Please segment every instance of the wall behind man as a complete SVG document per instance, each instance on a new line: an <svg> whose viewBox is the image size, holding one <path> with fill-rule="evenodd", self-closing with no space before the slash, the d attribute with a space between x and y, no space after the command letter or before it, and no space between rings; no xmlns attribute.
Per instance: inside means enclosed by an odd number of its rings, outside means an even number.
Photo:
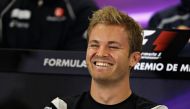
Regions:
<svg viewBox="0 0 190 109"><path fill-rule="evenodd" d="M143 1L135 0L103 0L105 1L99 0L95 0L100 7L109 6L107 5L116 7L120 10L127 13L140 23L144 28L147 27L147 24L151 16L156 12L160 10L176 4L180 3L180 0L141 0Z"/></svg>

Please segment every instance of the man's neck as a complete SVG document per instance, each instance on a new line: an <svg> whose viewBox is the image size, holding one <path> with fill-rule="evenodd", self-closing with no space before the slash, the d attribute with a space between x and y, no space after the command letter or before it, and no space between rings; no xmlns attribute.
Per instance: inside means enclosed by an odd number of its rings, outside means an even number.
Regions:
<svg viewBox="0 0 190 109"><path fill-rule="evenodd" d="M91 89L90 93L93 99L97 102L102 103L100 104L112 105L117 104L127 99L131 94L132 93L130 88L129 81L128 79L127 83L125 80L125 82L121 82L117 84L113 84L108 86L106 85L99 84L93 80L92 81L91 85Z"/></svg>

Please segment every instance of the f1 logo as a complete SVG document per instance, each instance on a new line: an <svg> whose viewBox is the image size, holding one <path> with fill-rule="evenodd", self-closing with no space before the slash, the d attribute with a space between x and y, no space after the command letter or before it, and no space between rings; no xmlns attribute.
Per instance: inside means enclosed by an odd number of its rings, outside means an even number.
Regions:
<svg viewBox="0 0 190 109"><path fill-rule="evenodd" d="M142 45L145 45L148 41L148 39L146 37L153 35L156 31L157 30L144 30L143 41Z"/></svg>

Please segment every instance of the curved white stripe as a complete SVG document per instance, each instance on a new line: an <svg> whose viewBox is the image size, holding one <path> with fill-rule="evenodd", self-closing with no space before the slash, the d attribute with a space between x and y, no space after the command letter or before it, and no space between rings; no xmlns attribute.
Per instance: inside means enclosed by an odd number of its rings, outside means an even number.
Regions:
<svg viewBox="0 0 190 109"><path fill-rule="evenodd" d="M168 107L164 105L159 105L157 106L150 109L168 109Z"/></svg>
<svg viewBox="0 0 190 109"><path fill-rule="evenodd" d="M54 99L51 103L58 109L67 109L67 105L66 102L61 99L57 97L57 98Z"/></svg>
<svg viewBox="0 0 190 109"><path fill-rule="evenodd" d="M171 23L178 20L187 20L190 16L189 14L186 14L182 16L180 15L176 15L169 18L164 18L166 19L161 20L161 22L158 26L158 28L163 28L164 25L170 23Z"/></svg>

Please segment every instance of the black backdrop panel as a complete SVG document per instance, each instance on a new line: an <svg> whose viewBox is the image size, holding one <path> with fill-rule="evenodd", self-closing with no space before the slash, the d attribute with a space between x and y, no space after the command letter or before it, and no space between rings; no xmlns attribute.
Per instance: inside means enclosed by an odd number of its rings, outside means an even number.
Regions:
<svg viewBox="0 0 190 109"><path fill-rule="evenodd" d="M83 76L63 75L51 75L45 74L39 75L34 73L34 74L14 73L1 72L0 75L0 88L1 86L0 93L0 109L42 109L45 105L49 104L52 99L58 96L61 97L71 96L77 94L81 92L89 89L90 81L90 77L88 76Z"/></svg>

